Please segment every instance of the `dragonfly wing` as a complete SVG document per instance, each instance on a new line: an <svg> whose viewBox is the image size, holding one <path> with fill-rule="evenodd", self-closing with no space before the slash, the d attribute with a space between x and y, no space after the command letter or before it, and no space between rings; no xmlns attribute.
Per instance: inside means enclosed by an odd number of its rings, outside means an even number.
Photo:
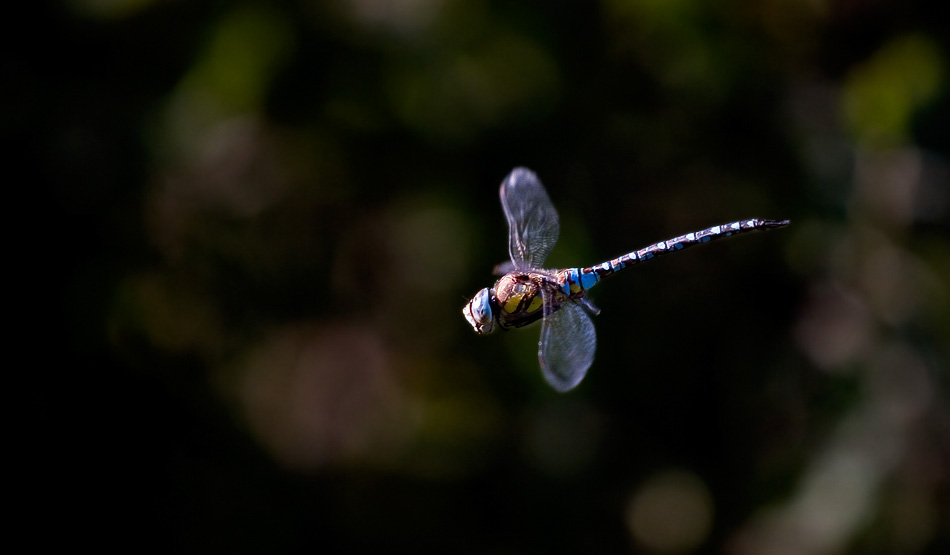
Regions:
<svg viewBox="0 0 950 555"><path fill-rule="evenodd" d="M539 359L543 375L548 383L557 391L564 392L571 390L581 382L593 360L596 347L596 334L592 321L584 306L565 299L558 309L554 293L544 293L544 314L539 345Z"/></svg>
<svg viewBox="0 0 950 555"><path fill-rule="evenodd" d="M557 213L540 181L532 171L520 167L515 169L503 180L500 190L501 201L509 226L509 252L511 260L517 269L531 269L540 268L556 243L559 233L559 222Z"/></svg>
<svg viewBox="0 0 950 555"><path fill-rule="evenodd" d="M500 263L496 265L493 269L493 274L497 276L502 276L508 273L517 270L513 263L509 260Z"/></svg>
<svg viewBox="0 0 950 555"><path fill-rule="evenodd" d="M598 315L601 311L595 304L586 297L582 297L576 300L591 314L594 315Z"/></svg>

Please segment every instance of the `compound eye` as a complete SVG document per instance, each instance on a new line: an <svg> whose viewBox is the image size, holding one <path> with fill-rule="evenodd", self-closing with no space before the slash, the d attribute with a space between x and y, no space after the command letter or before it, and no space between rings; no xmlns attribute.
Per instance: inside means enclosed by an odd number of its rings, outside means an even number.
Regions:
<svg viewBox="0 0 950 555"><path fill-rule="evenodd" d="M490 301L490 294L488 288L484 288L477 293L474 299L472 299L472 307L473 317L480 323L484 325L490 323L493 317Z"/></svg>

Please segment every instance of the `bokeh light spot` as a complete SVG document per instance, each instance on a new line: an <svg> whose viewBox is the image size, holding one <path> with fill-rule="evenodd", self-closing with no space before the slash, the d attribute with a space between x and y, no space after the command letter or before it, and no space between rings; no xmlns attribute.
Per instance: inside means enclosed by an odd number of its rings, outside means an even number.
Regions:
<svg viewBox="0 0 950 555"><path fill-rule="evenodd" d="M697 548L707 537L710 531L713 517L713 502L707 487L695 474L680 470L669 470L653 476L634 493L629 502L626 515L626 523L629 531L637 543L654 550L666 553L683 553Z"/></svg>

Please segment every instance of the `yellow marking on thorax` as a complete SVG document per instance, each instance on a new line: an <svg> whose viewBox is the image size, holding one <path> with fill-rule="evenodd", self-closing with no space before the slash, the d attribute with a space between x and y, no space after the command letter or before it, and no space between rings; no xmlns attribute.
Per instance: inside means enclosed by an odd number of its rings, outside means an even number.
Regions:
<svg viewBox="0 0 950 555"><path fill-rule="evenodd" d="M578 283L573 283L570 285L570 289L572 293L577 293L581 291L581 287Z"/></svg>
<svg viewBox="0 0 950 555"><path fill-rule="evenodd" d="M535 296L529 304L527 308L527 312L533 312L539 309L542 304L542 300L539 296Z"/></svg>
<svg viewBox="0 0 950 555"><path fill-rule="evenodd" d="M505 312L510 313L514 313L517 309L519 305L524 294L520 293L509 297L503 308Z"/></svg>

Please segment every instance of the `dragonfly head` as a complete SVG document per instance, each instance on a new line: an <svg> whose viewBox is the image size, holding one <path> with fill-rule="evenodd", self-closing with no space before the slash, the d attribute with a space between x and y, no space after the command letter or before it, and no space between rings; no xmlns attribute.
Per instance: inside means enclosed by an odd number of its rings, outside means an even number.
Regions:
<svg viewBox="0 0 950 555"><path fill-rule="evenodd" d="M486 334L493 331L495 320L494 316L495 300L492 291L488 288L484 288L477 293L474 298L463 307L463 314L468 322L478 334Z"/></svg>

